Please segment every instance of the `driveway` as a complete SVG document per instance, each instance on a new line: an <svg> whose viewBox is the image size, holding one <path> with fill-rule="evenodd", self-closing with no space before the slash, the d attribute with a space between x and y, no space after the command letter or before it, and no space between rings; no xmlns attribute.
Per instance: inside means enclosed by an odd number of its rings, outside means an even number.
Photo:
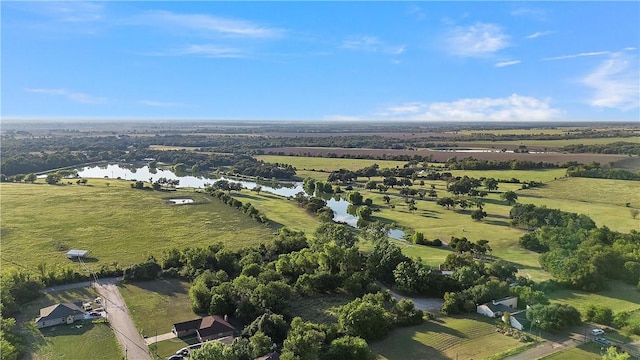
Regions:
<svg viewBox="0 0 640 360"><path fill-rule="evenodd" d="M152 359L148 351L148 346L136 328L131 318L125 303L115 283L105 283L96 284L96 288L104 301L104 306L107 313L109 323L115 334L125 354L125 359L142 360L150 360Z"/></svg>
<svg viewBox="0 0 640 360"><path fill-rule="evenodd" d="M410 297L402 295L392 290L377 281L376 284L383 290L390 290L392 296L398 300L404 299L408 299L413 301L416 309L421 310L432 312L436 312L440 311L443 303L443 299L437 298L414 297Z"/></svg>

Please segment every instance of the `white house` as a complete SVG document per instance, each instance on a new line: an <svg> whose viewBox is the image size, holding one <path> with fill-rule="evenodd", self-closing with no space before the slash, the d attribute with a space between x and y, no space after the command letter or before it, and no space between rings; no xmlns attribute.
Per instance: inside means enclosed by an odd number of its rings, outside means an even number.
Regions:
<svg viewBox="0 0 640 360"><path fill-rule="evenodd" d="M477 306L477 313L493 318L500 316L505 312L513 313L517 311L517 305L518 297L509 297L499 300L494 300L490 302Z"/></svg>

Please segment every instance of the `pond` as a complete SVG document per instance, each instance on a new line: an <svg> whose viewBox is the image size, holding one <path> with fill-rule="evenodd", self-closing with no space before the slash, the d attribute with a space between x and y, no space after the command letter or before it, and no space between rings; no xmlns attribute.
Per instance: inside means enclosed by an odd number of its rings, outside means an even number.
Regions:
<svg viewBox="0 0 640 360"><path fill-rule="evenodd" d="M189 199L185 198L183 199L169 199L169 202L172 202L173 204L180 205L192 203L195 201L193 199Z"/></svg>
<svg viewBox="0 0 640 360"><path fill-rule="evenodd" d="M224 177L212 178L188 175L180 176L169 170L158 168L152 169L147 166L139 167L126 167L116 164L111 164L104 166L89 166L78 170L78 176L88 178L117 178L134 181L145 181L154 182L162 177L171 180L179 180L178 188L199 188L203 189L218 180L225 179L232 182L241 183L244 188L252 189L259 185L262 191L286 197L293 197L300 192L304 192L302 184L297 182L291 183L282 183L272 186L260 184L251 181L239 180ZM334 212L333 220L337 222L343 222L356 228L358 217L347 213L347 208L350 203L345 200L332 198L327 201L327 206L331 208ZM389 234L389 237L402 240L404 236L404 231L397 229L392 229Z"/></svg>

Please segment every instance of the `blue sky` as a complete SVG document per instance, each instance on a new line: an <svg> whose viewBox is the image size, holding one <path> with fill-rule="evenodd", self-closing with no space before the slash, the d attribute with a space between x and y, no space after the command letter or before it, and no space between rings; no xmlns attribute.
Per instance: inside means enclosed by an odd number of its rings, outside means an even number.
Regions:
<svg viewBox="0 0 640 360"><path fill-rule="evenodd" d="M640 116L639 54L640 40L640 2L208 2L153 2L1 2L2 18L2 118L198 119L307 120L546 121L553 120L638 120Z"/></svg>

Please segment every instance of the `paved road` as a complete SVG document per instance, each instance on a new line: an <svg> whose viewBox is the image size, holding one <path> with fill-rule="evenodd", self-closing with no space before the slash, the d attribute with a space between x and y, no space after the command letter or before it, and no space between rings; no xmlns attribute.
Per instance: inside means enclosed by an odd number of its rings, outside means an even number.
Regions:
<svg viewBox="0 0 640 360"><path fill-rule="evenodd" d="M116 285L112 283L101 282L101 284L95 286L97 290L106 303L105 308L108 314L108 320L121 346L125 353L127 359L138 360L151 360L148 350L148 346L136 328L131 318L125 303Z"/></svg>
<svg viewBox="0 0 640 360"><path fill-rule="evenodd" d="M398 300L404 299L408 299L413 301L416 309L421 310L432 312L436 312L440 311L443 303L443 299L437 298L414 297L410 297L404 296L388 288L379 282L375 282L380 286L382 290L390 290L392 296Z"/></svg>
<svg viewBox="0 0 640 360"><path fill-rule="evenodd" d="M575 347L583 343L584 339L584 334L573 332L562 336L548 337L545 341L538 345L521 353L505 358L505 360L529 360L538 359L552 354L558 352Z"/></svg>

